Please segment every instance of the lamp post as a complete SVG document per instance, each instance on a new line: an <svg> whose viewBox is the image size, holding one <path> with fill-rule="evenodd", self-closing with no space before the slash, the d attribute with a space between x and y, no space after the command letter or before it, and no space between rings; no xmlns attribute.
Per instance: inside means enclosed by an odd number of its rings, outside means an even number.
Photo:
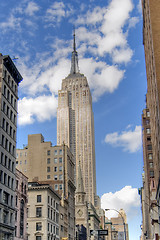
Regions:
<svg viewBox="0 0 160 240"><path fill-rule="evenodd" d="M118 210L114 209L105 209L105 211L108 211L113 210L117 212L117 214L118 212L121 217L123 222L124 228L124 240L126 240L126 232L125 223L124 219L122 215Z"/></svg>

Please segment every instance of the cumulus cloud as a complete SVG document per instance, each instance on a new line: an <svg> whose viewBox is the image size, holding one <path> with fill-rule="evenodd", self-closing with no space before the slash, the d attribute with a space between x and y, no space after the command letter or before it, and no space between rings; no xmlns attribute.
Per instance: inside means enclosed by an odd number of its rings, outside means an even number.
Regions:
<svg viewBox="0 0 160 240"><path fill-rule="evenodd" d="M45 18L48 23L48 21L55 22L60 22L63 17L65 17L65 6L63 2L54 2L50 8L46 10L48 11L46 13L46 18Z"/></svg>
<svg viewBox="0 0 160 240"><path fill-rule="evenodd" d="M111 145L115 147L122 147L124 151L127 151L131 153L134 153L141 149L142 142L141 138L141 126L136 126L134 130L127 128L127 130L120 133L116 132L112 133L106 135L105 140L106 143Z"/></svg>
<svg viewBox="0 0 160 240"><path fill-rule="evenodd" d="M16 18L13 14L9 14L11 15L7 18L7 20L0 23L0 28L1 28L6 31L9 29L7 28L14 29L19 29L20 27L21 18L17 17Z"/></svg>
<svg viewBox="0 0 160 240"><path fill-rule="evenodd" d="M19 100L18 107L19 112L18 117L18 121L19 125L24 125L34 123L37 119L37 121L42 122L48 120L52 119L51 118L56 116L57 102L57 98L53 95L51 96L40 96L36 98L28 98L24 97L24 98Z"/></svg>
<svg viewBox="0 0 160 240"><path fill-rule="evenodd" d="M111 192L103 194L101 198L101 205L102 209L115 209L119 211L120 209L124 209L127 215L127 218L130 219L138 213L138 210L140 206L140 197L138 193L138 189L134 188L131 186L126 186L120 190L113 193ZM109 218L117 216L117 213L114 211L107 211L105 215Z"/></svg>
<svg viewBox="0 0 160 240"><path fill-rule="evenodd" d="M34 2L30 1L32 2L29 2L25 10L25 13L29 15L29 16L33 16L35 12L37 12L39 10L39 6Z"/></svg>

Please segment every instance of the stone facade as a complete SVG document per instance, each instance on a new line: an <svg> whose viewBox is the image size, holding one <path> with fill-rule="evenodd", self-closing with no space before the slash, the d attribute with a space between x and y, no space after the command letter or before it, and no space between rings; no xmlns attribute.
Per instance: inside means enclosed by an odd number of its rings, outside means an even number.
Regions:
<svg viewBox="0 0 160 240"><path fill-rule="evenodd" d="M67 208L67 217L66 215L67 223L67 237L73 239L75 235L75 199L74 170L73 154L72 154L67 146L63 144L58 146L52 146L51 142L45 142L43 136L40 134L34 134L32 135L28 135L28 142L27 146L23 149L17 149L17 158L16 160L17 168L27 176L29 182L37 182L41 184L49 184L53 189L55 191L61 196L64 207Z"/></svg>
<svg viewBox="0 0 160 240"><path fill-rule="evenodd" d="M16 191L15 202L15 235L14 240L27 240L27 231L26 233L27 225L27 206L28 198L27 200L28 186L28 178L22 173L17 169L16 170L16 186L15 193Z"/></svg>
<svg viewBox="0 0 160 240"><path fill-rule="evenodd" d="M0 187L0 239L8 240L9 239L13 239L15 226L15 185L15 179L16 145L16 140L17 118L17 112L18 90L18 86L22 78L16 67L11 59L8 55L4 56L0 53L0 127Z"/></svg>
<svg viewBox="0 0 160 240"><path fill-rule="evenodd" d="M48 185L46 184L30 183L28 185L28 194L27 215L27 230L28 240L59 240L60 238L60 229L59 225L60 211L59 213L60 205L60 196Z"/></svg>

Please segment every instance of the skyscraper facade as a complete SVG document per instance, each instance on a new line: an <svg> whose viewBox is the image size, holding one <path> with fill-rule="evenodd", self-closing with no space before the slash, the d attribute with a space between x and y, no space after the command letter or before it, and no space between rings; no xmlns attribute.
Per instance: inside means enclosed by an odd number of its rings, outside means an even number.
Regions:
<svg viewBox="0 0 160 240"><path fill-rule="evenodd" d="M0 113L0 239L13 239L15 228L15 180L16 146L16 140L17 118L17 111L18 89L18 85L22 79L22 77L18 71L11 58L7 55L4 56L0 54Z"/></svg>
<svg viewBox="0 0 160 240"><path fill-rule="evenodd" d="M91 94L87 80L85 76L79 72L78 61L78 55L76 50L75 37L75 33L74 35L73 48L71 64L71 69L70 73L66 78L62 80L61 90L58 91L58 98L57 121L57 145L60 145L64 143L68 145L72 152L75 158L75 163L76 167L75 172L75 179L77 182L78 171L79 161L82 173L84 187L86 194L86 200L94 205L95 205L96 193L96 179L95 156L95 150L94 127L94 120L92 108L92 99Z"/></svg>

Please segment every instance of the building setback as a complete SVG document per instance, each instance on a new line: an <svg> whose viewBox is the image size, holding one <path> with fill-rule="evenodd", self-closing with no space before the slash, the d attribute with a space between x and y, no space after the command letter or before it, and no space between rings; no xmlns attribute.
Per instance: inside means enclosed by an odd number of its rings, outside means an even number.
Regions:
<svg viewBox="0 0 160 240"><path fill-rule="evenodd" d="M18 90L18 86L22 78L16 67L11 59L8 55L4 56L0 53L0 239L12 239L14 235L15 225L15 179L16 145L16 140L17 118L17 110Z"/></svg>
<svg viewBox="0 0 160 240"><path fill-rule="evenodd" d="M78 55L76 50L75 37L74 33L74 39L72 57L70 74L66 78L62 80L61 90L58 91L58 98L57 121L57 145L60 145L64 142L71 150L75 158L75 166L76 164L75 177L77 182L78 170L79 161L80 163L83 179L84 188L86 193L86 200L91 203L95 206L97 202L96 187L96 177L95 154L95 149L94 126L94 120L92 108L92 98L87 79L84 75L79 72L78 61Z"/></svg>

